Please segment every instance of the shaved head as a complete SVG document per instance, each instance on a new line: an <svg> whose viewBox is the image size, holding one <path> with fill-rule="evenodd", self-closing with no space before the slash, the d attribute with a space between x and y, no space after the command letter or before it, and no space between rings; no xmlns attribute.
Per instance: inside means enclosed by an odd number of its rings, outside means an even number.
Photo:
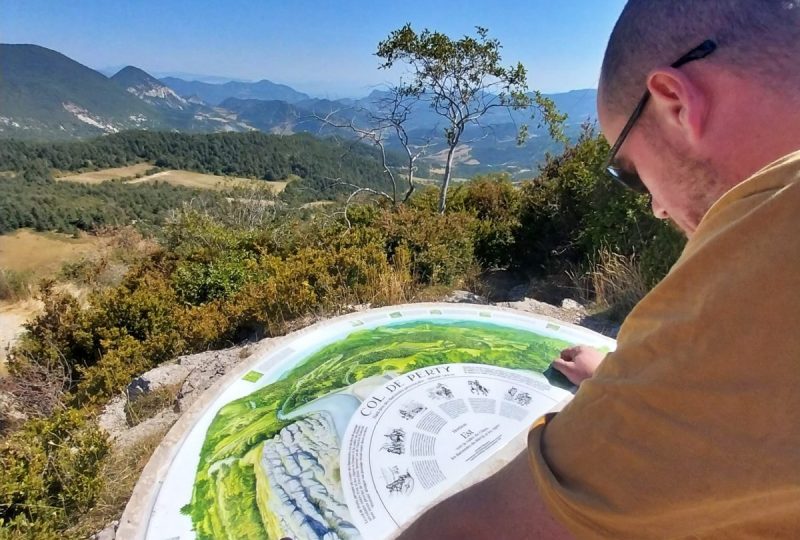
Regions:
<svg viewBox="0 0 800 540"><path fill-rule="evenodd" d="M600 92L603 105L611 114L628 116L644 91L648 73L654 68L670 64L681 56L707 39L715 40L720 47L709 60L728 67L733 71L747 77L759 77L767 87L785 89L796 93L800 79L800 0L629 0L616 24L608 44L601 72Z"/></svg>

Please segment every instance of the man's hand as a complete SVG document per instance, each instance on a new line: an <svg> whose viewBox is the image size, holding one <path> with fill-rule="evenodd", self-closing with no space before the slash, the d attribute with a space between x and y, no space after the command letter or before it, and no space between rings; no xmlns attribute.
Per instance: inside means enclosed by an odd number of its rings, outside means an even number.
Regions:
<svg viewBox="0 0 800 540"><path fill-rule="evenodd" d="M595 371L606 355L600 351L588 346L582 345L566 349L562 351L559 358L553 361L552 366L568 378L574 385L580 385L582 381L592 377Z"/></svg>

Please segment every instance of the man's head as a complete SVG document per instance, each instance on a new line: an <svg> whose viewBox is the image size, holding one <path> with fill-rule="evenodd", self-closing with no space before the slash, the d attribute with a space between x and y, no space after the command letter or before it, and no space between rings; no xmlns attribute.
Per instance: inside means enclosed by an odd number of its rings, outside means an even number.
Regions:
<svg viewBox="0 0 800 540"><path fill-rule="evenodd" d="M800 0L629 0L612 33L602 68L598 104L600 122L607 137L614 142L646 89L652 97L621 148L616 162L640 175L653 197L653 212L660 218L671 218L689 235L718 197L770 162L800 147ZM718 45L712 55L677 68L668 67L677 59L710 38Z"/></svg>

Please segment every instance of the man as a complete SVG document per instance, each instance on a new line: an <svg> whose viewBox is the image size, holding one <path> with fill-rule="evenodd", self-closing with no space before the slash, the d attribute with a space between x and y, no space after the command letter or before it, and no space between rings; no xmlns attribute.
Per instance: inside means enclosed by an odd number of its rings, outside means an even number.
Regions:
<svg viewBox="0 0 800 540"><path fill-rule="evenodd" d="M654 215L675 222L690 238L685 251L667 277L632 311L619 333L617 351L605 357L585 346L567 350L553 364L581 387L565 410L541 419L530 432L528 450L496 475L427 512L404 534L404 538L559 538L568 536L622 538L800 538L800 315L800 0L629 0L612 34L603 63L598 102L600 124L609 141L617 141L609 171L630 186L650 191Z"/></svg>

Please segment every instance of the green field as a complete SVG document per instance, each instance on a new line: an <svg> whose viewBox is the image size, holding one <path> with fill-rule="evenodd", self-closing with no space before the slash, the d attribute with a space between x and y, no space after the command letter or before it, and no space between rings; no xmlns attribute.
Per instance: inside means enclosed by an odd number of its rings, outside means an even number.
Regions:
<svg viewBox="0 0 800 540"><path fill-rule="evenodd" d="M267 511L265 502L269 495L266 479L258 468L258 454L262 443L275 435L290 422L279 421L278 410L287 413L313 400L346 387L362 379L390 371L405 373L419 368L446 363L477 363L542 372L568 343L529 332L482 322L457 321L439 322L417 321L358 331L312 355L277 381L226 405L220 410L209 428L202 448L191 502L183 509L192 519L198 538L205 539L235 538L240 539L279 538L284 535Z"/></svg>

